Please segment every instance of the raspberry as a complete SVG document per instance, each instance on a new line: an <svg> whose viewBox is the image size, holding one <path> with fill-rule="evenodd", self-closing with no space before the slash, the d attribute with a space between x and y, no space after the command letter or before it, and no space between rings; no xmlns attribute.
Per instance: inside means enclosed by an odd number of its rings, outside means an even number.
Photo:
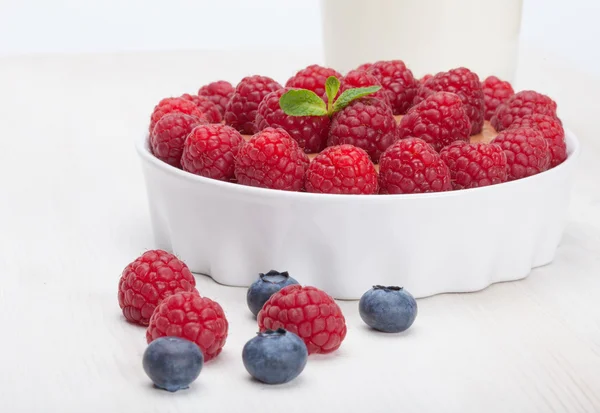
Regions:
<svg viewBox="0 0 600 413"><path fill-rule="evenodd" d="M305 171L310 161L294 139L283 129L267 128L252 137L249 142L242 146L235 161L235 177L240 184L258 187L294 191L299 191L303 188Z"/></svg>
<svg viewBox="0 0 600 413"><path fill-rule="evenodd" d="M379 61L370 66L368 72L374 75L378 80L387 94L394 115L398 115L405 114L411 106L419 88L419 83L414 77L412 73L401 60L393 60L389 61Z"/></svg>
<svg viewBox="0 0 600 413"><path fill-rule="evenodd" d="M294 116L286 115L281 108L279 102L282 95L292 88L283 88L270 93L264 98L259 106L255 122L258 130L262 130L268 127L280 128L285 130L297 141L300 146L307 153L316 153L321 151L325 147L330 121L328 116Z"/></svg>
<svg viewBox="0 0 600 413"><path fill-rule="evenodd" d="M340 93L341 93L349 89L367 87L376 85L381 87L381 84L377 78L372 74L366 71L356 70L351 70L341 81ZM390 105L387 92L382 88L376 92L369 95L369 97L378 98L388 105Z"/></svg>
<svg viewBox="0 0 600 413"><path fill-rule="evenodd" d="M340 194L376 194L378 190L377 172L368 155L364 150L352 145L344 145L328 147L313 159L306 172L306 192Z"/></svg>
<svg viewBox="0 0 600 413"><path fill-rule="evenodd" d="M507 159L508 168L508 180L511 181L540 173L548 169L550 165L551 155L548 145L541 132L537 129L526 127L521 127L503 131L491 142L498 145L503 149Z"/></svg>
<svg viewBox="0 0 600 413"><path fill-rule="evenodd" d="M235 90L233 86L229 82L221 80L222 81L217 81L201 87L198 92L198 95L206 97L216 105L222 117L224 115L226 107L229 101Z"/></svg>
<svg viewBox="0 0 600 413"><path fill-rule="evenodd" d="M508 174L507 159L501 147L495 144L477 143L468 143L461 141L457 141L441 150L440 156L450 169L452 178L452 186L455 190L480 187L506 182Z"/></svg>
<svg viewBox="0 0 600 413"><path fill-rule="evenodd" d="M186 264L172 254L162 250L149 250L125 267L119 280L118 293L118 300L124 316L128 321L142 325L147 325L157 305L164 299L176 293L183 292L197 293L195 286L195 280Z"/></svg>
<svg viewBox="0 0 600 413"><path fill-rule="evenodd" d="M420 138L406 138L398 141L387 149L381 157L379 163L380 169L379 173L380 193L385 194L416 193L446 191L451 189L450 176L450 171L433 147Z"/></svg>
<svg viewBox="0 0 600 413"><path fill-rule="evenodd" d="M255 134L258 130L254 122L255 120L259 104L267 94L282 87L279 83L268 77L255 75L243 78L237 86L227 105L224 118L226 123L242 133L249 134Z"/></svg>
<svg viewBox="0 0 600 413"><path fill-rule="evenodd" d="M457 140L468 141L471 129L471 125L461 100L456 94L445 92L437 92L430 95L418 104L410 109L408 113L402 118L398 127L398 135L400 139L411 137L415 137L420 138L432 145L435 150L439 152L443 147Z"/></svg>
<svg viewBox="0 0 600 413"><path fill-rule="evenodd" d="M381 153L397 139L397 124L390 107L379 99L366 97L355 101L334 115L329 131L328 146L350 144L364 149L374 162L378 162Z"/></svg>
<svg viewBox="0 0 600 413"><path fill-rule="evenodd" d="M180 97L193 102L207 119L209 123L221 123L222 119L222 116L216 104L207 98L203 96L185 94Z"/></svg>
<svg viewBox="0 0 600 413"><path fill-rule="evenodd" d="M471 136L481 132L483 126L485 110L484 96L479 77L468 69L464 68L458 68L445 72L441 72L426 81L421 87L414 103L418 104L428 96L438 91L442 91L456 93L461 99L468 117L471 123Z"/></svg>
<svg viewBox="0 0 600 413"><path fill-rule="evenodd" d="M239 149L244 142L243 137L234 129L228 126L221 124L212 124L197 126L190 134L185 142L181 162L183 169L189 172L206 177L226 181L234 178L234 160L238 153Z"/></svg>
<svg viewBox="0 0 600 413"><path fill-rule="evenodd" d="M527 90L518 92L509 98L505 103L500 105L491 119L492 126L499 132L507 128L516 120L530 114L544 114L556 116L556 110L557 106L555 102L547 96L531 90Z"/></svg>
<svg viewBox="0 0 600 413"><path fill-rule="evenodd" d="M197 344L204 355L204 361L208 361L219 355L226 341L228 333L228 322L221 306L216 302L206 297L202 297L198 294L187 292L180 292L165 299L158 305L151 318L146 333L147 344L158 338L167 336L184 338Z"/></svg>
<svg viewBox="0 0 600 413"><path fill-rule="evenodd" d="M422 85L428 80L434 76L431 74L426 74L421 78L419 80L419 84Z"/></svg>
<svg viewBox="0 0 600 413"><path fill-rule="evenodd" d="M187 137L194 127L207 121L202 119L179 112L173 112L162 117L156 124L150 136L150 147L154 155L159 159L177 168L181 168L181 158L186 137Z"/></svg>
<svg viewBox="0 0 600 413"><path fill-rule="evenodd" d="M299 71L285 83L285 87L304 89L310 90L314 92L319 96L325 98L326 95L325 86L326 79L331 76L335 76L336 78L341 79L342 75L334 69L324 67L317 65L311 65Z"/></svg>
<svg viewBox="0 0 600 413"><path fill-rule="evenodd" d="M203 118L203 114L194 103L187 99L183 98L174 98L172 97L163 99L156 105L151 116L151 119L149 127L149 131L151 134L156 124L164 115L175 112L187 114L199 118Z"/></svg>
<svg viewBox="0 0 600 413"><path fill-rule="evenodd" d="M564 161L567 157L565 137L565 133L560 120L556 117L551 115L535 114L531 114L514 120L508 129L523 127L531 127L540 130L542 134L547 141L551 154L551 167L555 167Z"/></svg>
<svg viewBox="0 0 600 413"><path fill-rule="evenodd" d="M510 98L515 93L511 85L508 81L503 81L495 76L488 76L482 83L482 87L484 95L485 107L485 120L490 120L499 106Z"/></svg>
<svg viewBox="0 0 600 413"><path fill-rule="evenodd" d="M373 63L363 63L354 70L363 71L368 71L373 65Z"/></svg>
<svg viewBox="0 0 600 413"><path fill-rule="evenodd" d="M338 349L345 337L347 331L344 317L340 308L331 296L314 287L297 285L290 285L271 296L257 316L260 332L282 328L296 334L304 340L309 354L322 353L329 353Z"/></svg>

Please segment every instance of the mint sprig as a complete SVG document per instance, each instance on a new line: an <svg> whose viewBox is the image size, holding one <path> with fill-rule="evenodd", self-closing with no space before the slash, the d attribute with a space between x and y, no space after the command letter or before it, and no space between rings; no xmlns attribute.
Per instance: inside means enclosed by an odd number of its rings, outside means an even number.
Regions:
<svg viewBox="0 0 600 413"><path fill-rule="evenodd" d="M345 90L337 99L335 99L340 87L340 81L335 76L331 76L325 81L325 86L328 103L327 106L321 98L312 91L304 89L296 89L290 90L281 96L279 103L281 108L285 114L292 116L330 116L346 107L353 101L376 92L382 88L378 85Z"/></svg>

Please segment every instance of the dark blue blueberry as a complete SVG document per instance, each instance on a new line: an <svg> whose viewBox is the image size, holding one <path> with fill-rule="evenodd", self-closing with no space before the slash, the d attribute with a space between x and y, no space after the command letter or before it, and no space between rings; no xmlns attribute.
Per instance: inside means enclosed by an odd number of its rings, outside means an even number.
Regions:
<svg viewBox="0 0 600 413"><path fill-rule="evenodd" d="M247 342L243 349L242 356L244 364L249 374L258 380L267 384L280 384L288 382L297 377L303 370L306 364L308 356L307 348L303 340L295 334L282 329L275 330L277 331L268 330L262 333L258 333L257 336Z"/></svg>
<svg viewBox="0 0 600 413"><path fill-rule="evenodd" d="M191 383L199 376L204 363L204 359L203 354L198 346L193 342L177 337L161 337L151 342L145 351L143 357L143 367L146 373L154 383L156 387L173 392L182 389L188 388Z"/></svg>
<svg viewBox="0 0 600 413"><path fill-rule="evenodd" d="M251 312L256 316L266 302L272 295L288 285L297 284L299 283L293 278L289 276L288 272L279 272L272 270L265 274L259 274L259 279L250 286L247 292L247 304Z"/></svg>
<svg viewBox="0 0 600 413"><path fill-rule="evenodd" d="M392 333L401 332L409 328L413 323L417 315L418 310L416 301L412 295L401 287L397 287L393 286L387 287L376 285L362 296L359 302L359 309L360 315L364 322L371 327L380 331Z"/></svg>

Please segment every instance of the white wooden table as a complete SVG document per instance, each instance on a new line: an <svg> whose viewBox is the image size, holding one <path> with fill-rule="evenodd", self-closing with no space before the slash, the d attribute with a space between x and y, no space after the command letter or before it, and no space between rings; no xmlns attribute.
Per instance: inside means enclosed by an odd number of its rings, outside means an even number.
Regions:
<svg viewBox="0 0 600 413"><path fill-rule="evenodd" d="M526 87L543 87L558 100L566 124L578 134L584 146L567 228L553 264L534 270L527 280L496 285L478 293L441 295L419 301L419 315L412 329L398 336L373 333L360 322L356 301L340 302L348 322L348 335L340 350L331 356L311 356L305 372L294 382L274 388L252 382L241 363L241 348L257 329L245 305L245 289L220 286L204 276L197 277L200 292L222 303L230 322L230 335L221 357L208 364L190 390L173 394L153 389L140 364L145 345L144 329L125 323L117 304L117 283L122 267L153 244L142 176L132 140L145 130L152 106L162 97L195 91L201 84L220 77L237 82L252 66L252 72L270 75L283 82L296 69L316 61L313 55L292 53L227 55L215 52L56 57L24 57L0 60L0 367L0 412L250 412L273 408L288 412L432 412L463 413L600 412L600 145L593 127L595 106L582 106L586 95L598 96L600 80L578 75L568 90L555 86L557 77L574 75L565 69L545 70L543 77L534 73L544 61L530 59L517 79ZM584 84L586 93L573 91Z"/></svg>

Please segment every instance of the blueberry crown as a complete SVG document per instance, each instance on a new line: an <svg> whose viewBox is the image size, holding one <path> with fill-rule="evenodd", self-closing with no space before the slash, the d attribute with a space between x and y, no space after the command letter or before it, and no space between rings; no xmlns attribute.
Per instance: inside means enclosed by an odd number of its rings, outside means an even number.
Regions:
<svg viewBox="0 0 600 413"><path fill-rule="evenodd" d="M394 291L399 291L403 290L403 287L395 286L390 286L374 285L373 288L375 290L381 289L385 290Z"/></svg>
<svg viewBox="0 0 600 413"><path fill-rule="evenodd" d="M289 278L289 274L287 271L281 272L279 272L275 270L270 270L269 272L265 273L260 273L259 276L263 281L267 281L271 282L267 279L265 279L265 277L276 276L280 276L286 278L286 279Z"/></svg>
<svg viewBox="0 0 600 413"><path fill-rule="evenodd" d="M277 328L279 329L275 330L268 329L263 332L258 332L257 335L266 336L281 336L286 334L287 332L286 330L282 328Z"/></svg>

